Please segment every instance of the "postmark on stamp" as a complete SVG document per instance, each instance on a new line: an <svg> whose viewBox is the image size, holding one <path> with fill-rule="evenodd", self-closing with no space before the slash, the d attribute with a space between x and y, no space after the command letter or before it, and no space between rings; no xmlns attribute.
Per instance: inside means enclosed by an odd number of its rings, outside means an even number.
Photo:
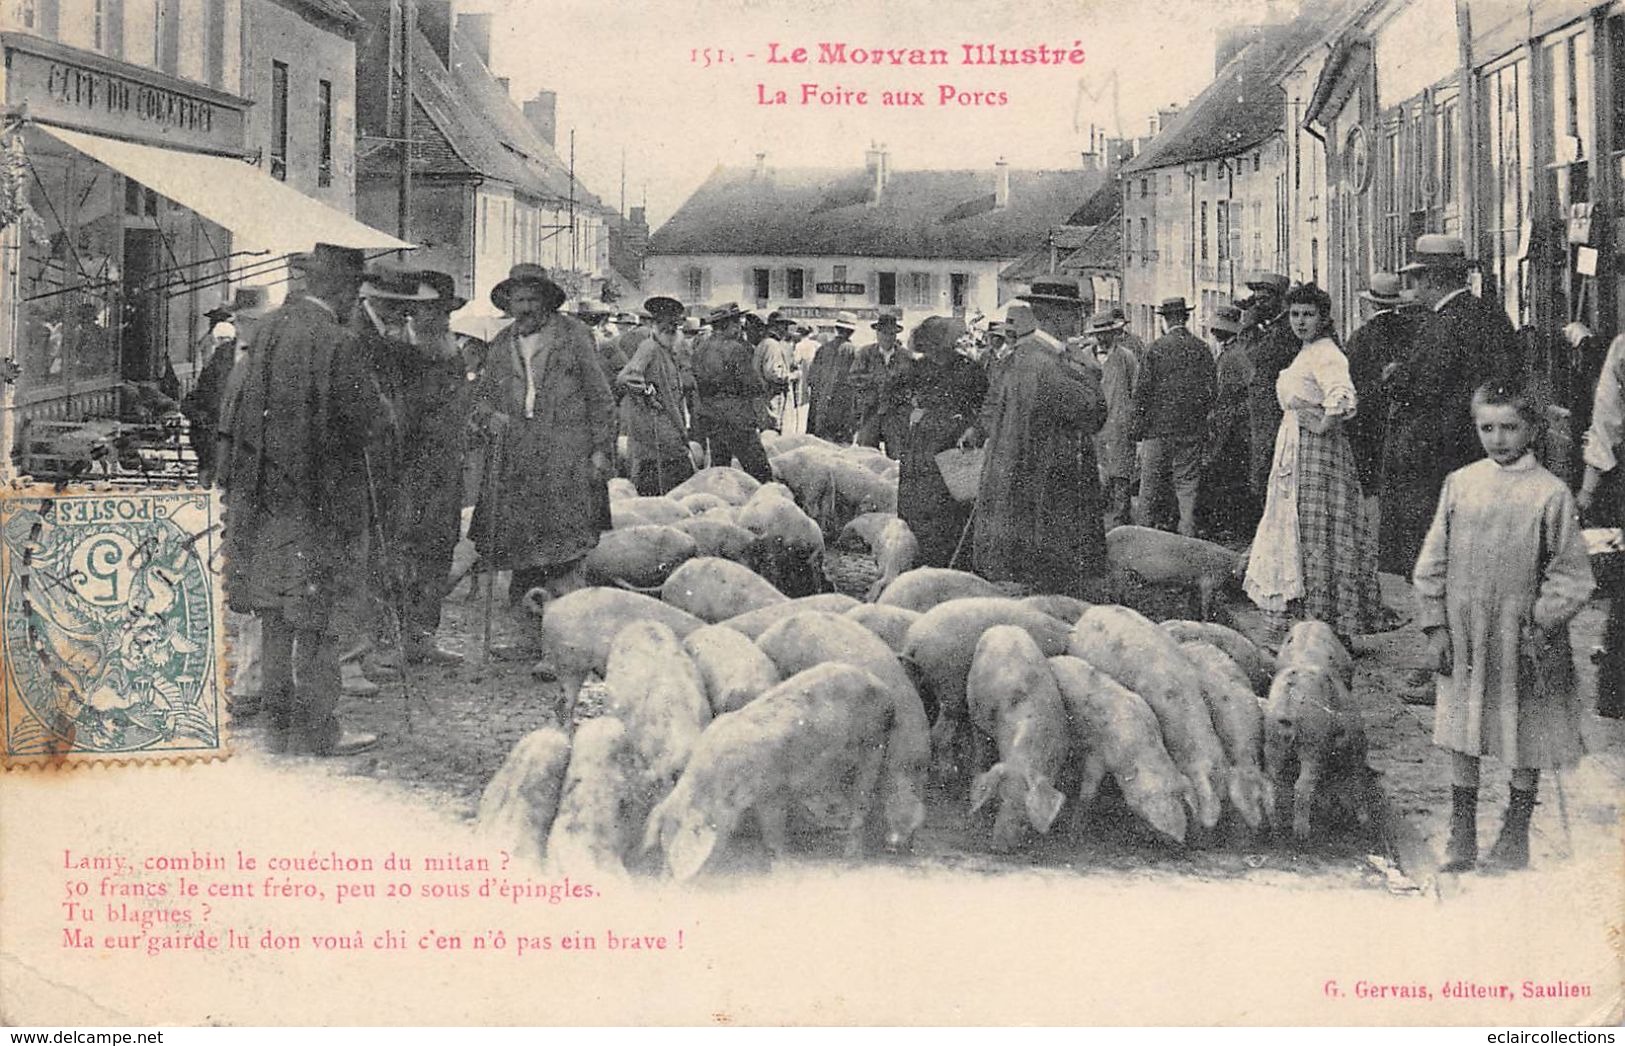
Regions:
<svg viewBox="0 0 1625 1046"><path fill-rule="evenodd" d="M7 766L169 758L206 758L224 753L223 620L218 564L220 508L214 494L198 490L60 492L45 487L0 493L0 687L3 691L4 760Z"/></svg>

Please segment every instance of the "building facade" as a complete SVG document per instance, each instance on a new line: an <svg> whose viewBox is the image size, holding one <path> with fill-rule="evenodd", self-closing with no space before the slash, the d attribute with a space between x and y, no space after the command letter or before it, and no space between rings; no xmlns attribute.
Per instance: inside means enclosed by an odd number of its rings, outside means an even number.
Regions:
<svg viewBox="0 0 1625 1046"><path fill-rule="evenodd" d="M1001 162L984 171L897 171L887 153L877 147L861 169L781 169L768 166L763 156L754 168L720 168L651 236L644 264L646 292L675 296L696 310L729 301L809 319L830 318L844 310L871 317L883 309L903 313L905 324L932 313L968 317L993 312L1009 295L1001 289L1000 272L1026 255L1105 183L1105 172L1094 167L1062 171L1013 171Z"/></svg>
<svg viewBox="0 0 1625 1046"><path fill-rule="evenodd" d="M508 84L489 69L492 15L455 15L448 0L421 0L413 6L419 21L410 31L403 29L403 5L397 0L359 0L359 9L371 28L362 40L358 60L358 122L361 145L357 179L357 212L364 220L420 245L417 261L452 274L475 315L495 314L488 292L520 261L545 265L572 294L598 298L610 276L609 210L575 178L553 145L556 123L551 92L543 92L522 107L510 99ZM403 103L408 70L403 41L410 41L411 99ZM402 138L410 150L403 198Z"/></svg>

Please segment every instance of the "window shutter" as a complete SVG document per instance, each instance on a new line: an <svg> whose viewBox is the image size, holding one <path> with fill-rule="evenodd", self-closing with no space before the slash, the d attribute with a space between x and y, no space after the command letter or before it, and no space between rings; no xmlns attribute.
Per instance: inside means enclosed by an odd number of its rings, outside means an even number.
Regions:
<svg viewBox="0 0 1625 1046"><path fill-rule="evenodd" d="M774 268L770 270L769 290L771 300L783 300L786 295L786 270L782 268Z"/></svg>
<svg viewBox="0 0 1625 1046"><path fill-rule="evenodd" d="M870 305L877 305L879 301L879 275L878 270L870 270L866 279L867 299Z"/></svg>
<svg viewBox="0 0 1625 1046"><path fill-rule="evenodd" d="M927 278L928 298L927 308L935 310L939 307L941 301L942 287L940 274L930 273Z"/></svg>
<svg viewBox="0 0 1625 1046"><path fill-rule="evenodd" d="M700 304L708 303L712 294L712 278L710 268L700 268Z"/></svg>
<svg viewBox="0 0 1625 1046"><path fill-rule="evenodd" d="M739 301L743 303L753 302L755 298L754 275L754 267L746 266L743 271Z"/></svg>
<svg viewBox="0 0 1625 1046"><path fill-rule="evenodd" d="M965 306L967 313L973 313L979 309L978 290L978 274L972 272L967 275L965 286Z"/></svg>

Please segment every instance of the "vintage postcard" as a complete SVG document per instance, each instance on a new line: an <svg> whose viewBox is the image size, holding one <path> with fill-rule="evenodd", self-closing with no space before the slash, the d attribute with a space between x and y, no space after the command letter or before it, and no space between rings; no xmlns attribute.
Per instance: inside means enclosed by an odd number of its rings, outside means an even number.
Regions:
<svg viewBox="0 0 1625 1046"><path fill-rule="evenodd" d="M51 1027L187 1025L1617 1025L1625 1016L1625 337L1624 5L1585 0L705 0L683 6L611 0L0 0L0 726L0 1023Z"/></svg>

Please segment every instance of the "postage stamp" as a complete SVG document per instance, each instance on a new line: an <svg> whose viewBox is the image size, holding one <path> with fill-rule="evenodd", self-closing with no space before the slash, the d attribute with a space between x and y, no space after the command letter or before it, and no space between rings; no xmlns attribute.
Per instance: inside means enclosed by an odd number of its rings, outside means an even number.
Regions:
<svg viewBox="0 0 1625 1046"><path fill-rule="evenodd" d="M174 758L195 759L225 754L224 635L219 565L220 507L214 494L199 490L63 492L37 487L0 493L0 600L4 624L0 637L5 766Z"/></svg>

